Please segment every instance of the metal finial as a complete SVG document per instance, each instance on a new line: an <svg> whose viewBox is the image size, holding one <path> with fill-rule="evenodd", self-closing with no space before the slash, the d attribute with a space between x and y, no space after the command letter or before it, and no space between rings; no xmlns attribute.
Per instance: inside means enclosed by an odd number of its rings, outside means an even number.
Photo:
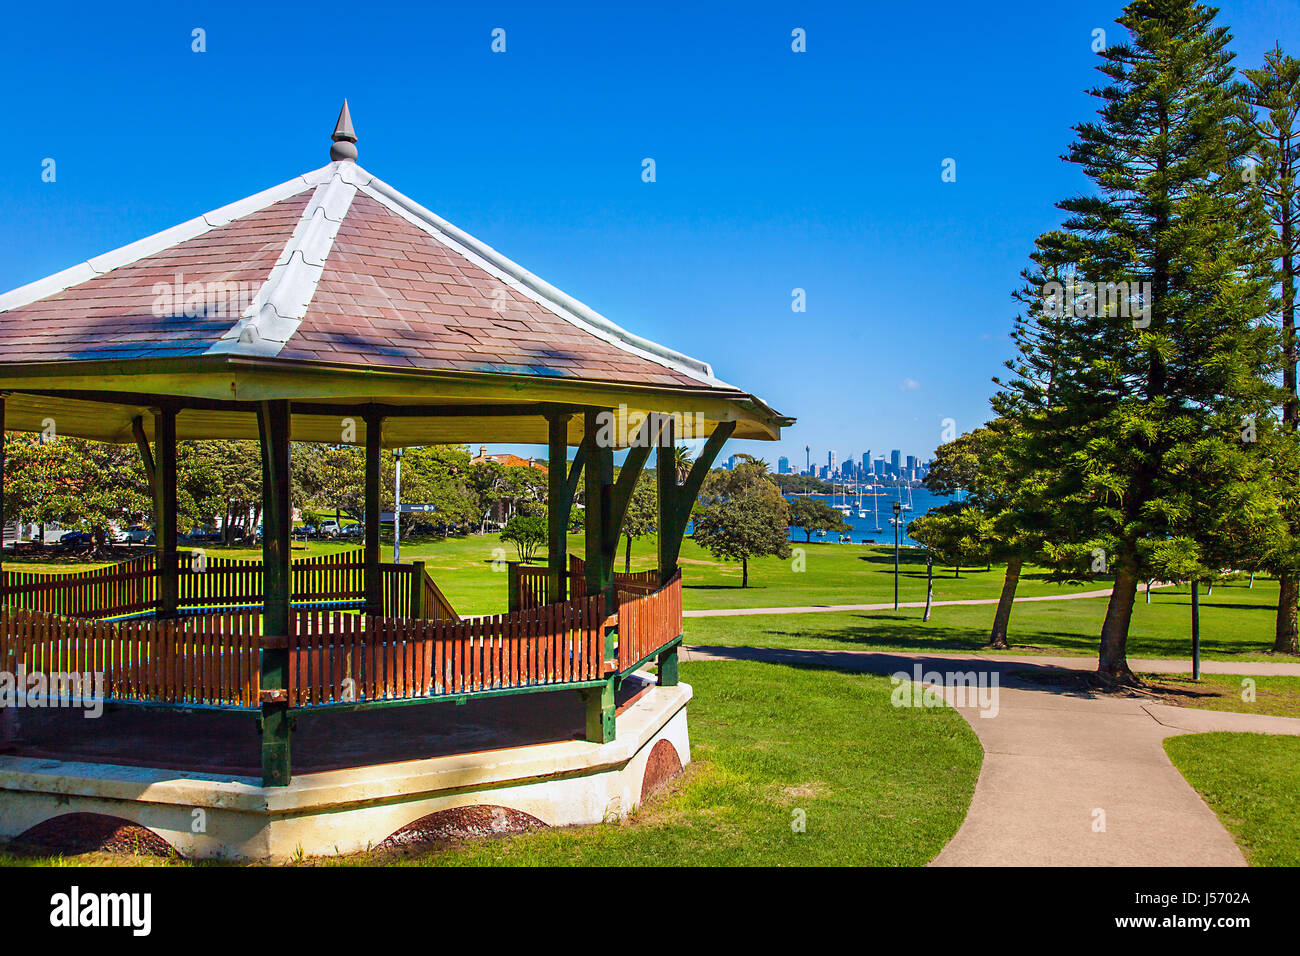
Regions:
<svg viewBox="0 0 1300 956"><path fill-rule="evenodd" d="M333 144L330 149L330 157L332 161L350 161L355 162L358 154L355 145L357 138L353 128L347 101L345 99L332 136Z"/></svg>

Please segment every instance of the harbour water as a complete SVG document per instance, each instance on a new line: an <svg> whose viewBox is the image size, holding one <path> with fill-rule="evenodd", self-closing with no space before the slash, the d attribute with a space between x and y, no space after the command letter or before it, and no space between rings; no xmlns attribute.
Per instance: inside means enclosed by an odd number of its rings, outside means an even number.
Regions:
<svg viewBox="0 0 1300 956"><path fill-rule="evenodd" d="M879 497L873 498L866 494L859 498L854 494L814 495L807 496L834 505L848 503L854 512L844 518L851 529L852 543L893 544L894 528L891 523L893 503L899 500L899 488L887 487L878 490ZM906 535L906 524L916 517L923 515L932 508L944 504L950 499L946 496L934 494L924 488L914 488L910 491L912 510L901 512L900 544L911 545L917 544ZM819 538L814 534L811 541L815 543L837 543L838 535L828 532L825 538ZM805 534L802 529L792 528L789 539L793 542L805 542ZM902 503L909 503L909 491L902 489ZM879 512L878 524L873 511L873 501ZM859 507L865 512L865 517L856 517ZM792 501L801 496L786 495L787 499Z"/></svg>

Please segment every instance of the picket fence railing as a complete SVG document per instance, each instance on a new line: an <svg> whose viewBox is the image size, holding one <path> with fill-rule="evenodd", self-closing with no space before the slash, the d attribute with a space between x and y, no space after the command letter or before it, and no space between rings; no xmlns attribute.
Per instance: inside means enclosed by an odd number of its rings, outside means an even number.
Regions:
<svg viewBox="0 0 1300 956"><path fill-rule="evenodd" d="M0 602L8 606L72 617L102 619L147 613L157 607L159 558L152 554L103 568L71 573L6 569L0 575ZM180 608L190 611L257 605L264 600L264 578L261 560L227 558L198 551L179 552L176 572ZM344 606L358 604L364 597L364 550L356 549L329 555L297 558L291 564L292 601L299 606ZM456 618L455 610L419 564L380 564L385 616L406 617Z"/></svg>
<svg viewBox="0 0 1300 956"><path fill-rule="evenodd" d="M434 601L432 614L424 618L366 615L335 609L297 609L288 639L288 703L294 707L360 704L590 684L628 671L681 636L681 579L679 575L651 593L622 590L616 615L607 615L602 594L499 615L460 619ZM21 607L0 607L0 670L16 676L20 692L35 690L56 695L71 675L96 675L87 693L112 701L255 709L264 701L260 684L261 656L266 646L260 608L231 608L167 619L139 618L117 621L70 617ZM613 658L606 656L606 639L618 637Z"/></svg>

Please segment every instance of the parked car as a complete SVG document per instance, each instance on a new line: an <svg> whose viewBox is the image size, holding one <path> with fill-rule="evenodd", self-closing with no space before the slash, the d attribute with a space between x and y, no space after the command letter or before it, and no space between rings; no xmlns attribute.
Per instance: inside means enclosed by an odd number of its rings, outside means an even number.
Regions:
<svg viewBox="0 0 1300 956"><path fill-rule="evenodd" d="M340 533L342 537L361 537L363 532L363 525L359 522L343 526Z"/></svg>
<svg viewBox="0 0 1300 956"><path fill-rule="evenodd" d="M128 544L145 544L152 543L154 539L154 533L151 529L137 525L129 528L123 533L119 539L120 542Z"/></svg>
<svg viewBox="0 0 1300 956"><path fill-rule="evenodd" d="M317 530L317 533L322 536L331 538L339 536L341 530L338 522L333 520L329 520L322 523Z"/></svg>
<svg viewBox="0 0 1300 956"><path fill-rule="evenodd" d="M85 545L92 544L94 540L93 535L88 532L76 530L72 530L62 534L59 539L59 544L70 545Z"/></svg>

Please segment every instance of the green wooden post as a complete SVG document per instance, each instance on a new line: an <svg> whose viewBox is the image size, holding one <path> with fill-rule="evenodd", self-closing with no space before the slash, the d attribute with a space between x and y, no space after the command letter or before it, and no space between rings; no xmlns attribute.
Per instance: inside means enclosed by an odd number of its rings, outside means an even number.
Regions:
<svg viewBox="0 0 1300 956"><path fill-rule="evenodd" d="M607 613L612 613L615 607L615 596L613 582L613 553L618 539L610 540L613 512L613 448L597 441L600 414L613 414L607 410L589 409L584 414L584 443L587 459L585 466L585 582L587 595L604 594Z"/></svg>
<svg viewBox="0 0 1300 956"><path fill-rule="evenodd" d="M612 676L599 687L585 689L580 692L586 705L586 739L591 742L600 743L608 743L615 739L616 729L614 678Z"/></svg>
<svg viewBox="0 0 1300 956"><path fill-rule="evenodd" d="M521 606L520 571L520 565L518 561L507 561L508 612L514 612L520 610Z"/></svg>
<svg viewBox="0 0 1300 956"><path fill-rule="evenodd" d="M566 600L567 528L572 496L565 500L568 485L567 460L569 414L553 413L548 416L547 514L548 530L548 566L546 591L548 604Z"/></svg>
<svg viewBox="0 0 1300 956"><path fill-rule="evenodd" d="M176 409L165 406L154 415L155 454L154 509L158 583L156 613L158 618L176 617L179 602L177 536Z"/></svg>
<svg viewBox="0 0 1300 956"><path fill-rule="evenodd" d="M416 561L412 563L410 605L410 617L414 619L423 619L426 615L426 610L424 606L424 581L426 572L424 561Z"/></svg>
<svg viewBox="0 0 1300 956"><path fill-rule="evenodd" d="M674 533L680 493L674 457L675 439L675 422L671 416L665 416L658 438L656 453L656 479L658 496L658 571L661 585L668 582L677 569L680 541Z"/></svg>
<svg viewBox="0 0 1300 956"><path fill-rule="evenodd" d="M375 412L368 409L365 415L366 431L365 488L364 564L363 574L364 614L383 616L383 593L380 561L380 468L382 437L382 418Z"/></svg>
<svg viewBox="0 0 1300 956"><path fill-rule="evenodd" d="M290 474L290 406L286 400L261 402L258 417L263 469L263 544L264 602L260 681L261 692L262 778L264 786L286 786L291 779L291 720L288 710L288 640L291 624L291 572L290 561L292 514Z"/></svg>

